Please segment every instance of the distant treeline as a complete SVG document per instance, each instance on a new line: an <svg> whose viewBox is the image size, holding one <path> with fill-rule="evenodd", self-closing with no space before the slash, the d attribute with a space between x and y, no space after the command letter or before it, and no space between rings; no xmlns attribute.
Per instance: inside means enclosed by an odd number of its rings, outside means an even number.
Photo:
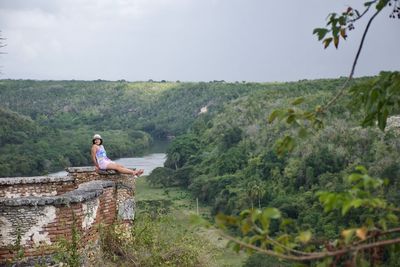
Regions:
<svg viewBox="0 0 400 267"><path fill-rule="evenodd" d="M0 176L39 175L59 170L67 166L91 165L89 152L93 133L99 133L103 135L109 156L113 158L140 154L150 145L153 138L161 139L186 133L203 107L207 109L205 116L213 116L223 109L224 104L258 90L269 90L274 84L262 84L250 83L244 84L206 83L136 82L132 83L123 81L112 82L102 81L45 81L23 80L0 80L0 87L0 159Z"/></svg>

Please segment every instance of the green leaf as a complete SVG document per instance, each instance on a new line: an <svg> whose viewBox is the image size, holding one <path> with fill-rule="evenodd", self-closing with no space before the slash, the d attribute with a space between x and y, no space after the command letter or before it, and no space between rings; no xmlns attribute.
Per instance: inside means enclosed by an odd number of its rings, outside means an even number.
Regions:
<svg viewBox="0 0 400 267"><path fill-rule="evenodd" d="M305 119L310 120L310 121L315 119L315 113L313 112L307 111L306 113L305 111L303 115Z"/></svg>
<svg viewBox="0 0 400 267"><path fill-rule="evenodd" d="M252 225L250 224L246 221L241 225L241 230L244 235L245 235L249 232L251 231Z"/></svg>
<svg viewBox="0 0 400 267"><path fill-rule="evenodd" d="M343 204L342 209L342 215L344 215L349 211L352 206L352 205L351 201L347 201Z"/></svg>
<svg viewBox="0 0 400 267"><path fill-rule="evenodd" d="M304 102L305 98L304 100L304 97L300 97L296 99L292 102L292 105L298 105Z"/></svg>
<svg viewBox="0 0 400 267"><path fill-rule="evenodd" d="M281 223L280 224L280 229L287 229L287 227L294 224L294 221L291 219L282 219Z"/></svg>
<svg viewBox="0 0 400 267"><path fill-rule="evenodd" d="M336 21L335 19L335 23L332 27L332 35L335 39L336 36L338 38L339 37L339 33L340 27L336 26L337 19Z"/></svg>
<svg viewBox="0 0 400 267"><path fill-rule="evenodd" d="M240 214L241 217L243 218L247 216L247 215L251 213L251 210L249 209L245 209L247 210L243 210Z"/></svg>
<svg viewBox="0 0 400 267"><path fill-rule="evenodd" d="M282 118L286 113L285 111L281 110L274 110L270 115L268 119L268 122L271 123L277 118Z"/></svg>
<svg viewBox="0 0 400 267"><path fill-rule="evenodd" d="M289 115L286 121L289 125L290 124L294 122L296 117L295 115Z"/></svg>
<svg viewBox="0 0 400 267"><path fill-rule="evenodd" d="M338 19L339 24L342 26L346 25L346 20L345 16L340 16Z"/></svg>
<svg viewBox="0 0 400 267"><path fill-rule="evenodd" d="M286 152L289 152L293 150L295 145L295 140L290 136L285 136L285 137L276 141L276 151L279 156L283 156Z"/></svg>
<svg viewBox="0 0 400 267"><path fill-rule="evenodd" d="M270 219L279 219L281 216L281 214L279 210L275 208L265 208L262 213L262 217Z"/></svg>
<svg viewBox="0 0 400 267"><path fill-rule="evenodd" d="M255 222L258 218L261 213L261 211L257 209L253 209L251 212L251 218L252 222Z"/></svg>
<svg viewBox="0 0 400 267"><path fill-rule="evenodd" d="M390 213L386 216L388 220L389 221L393 223L397 223L399 219L398 220L398 216L394 215L396 214Z"/></svg>
<svg viewBox="0 0 400 267"><path fill-rule="evenodd" d="M328 29L324 28L317 28L313 30L313 34L317 34L318 38L318 41L322 40L329 31Z"/></svg>
<svg viewBox="0 0 400 267"><path fill-rule="evenodd" d="M323 128L324 128L324 124L321 120L317 119L316 118L313 122L313 125L314 129L319 130Z"/></svg>
<svg viewBox="0 0 400 267"><path fill-rule="evenodd" d="M362 175L357 173L353 173L349 175L348 178L347 178L349 182L353 183L358 181L362 179Z"/></svg>
<svg viewBox="0 0 400 267"><path fill-rule="evenodd" d="M292 151L293 150L295 146L295 142L293 138L292 139L291 137L287 139L287 149L288 151Z"/></svg>
<svg viewBox="0 0 400 267"><path fill-rule="evenodd" d="M378 198L373 198L371 199L370 197L369 202L369 204L374 207L383 208L385 208L387 205L385 200Z"/></svg>
<svg viewBox="0 0 400 267"><path fill-rule="evenodd" d="M276 241L284 245L287 245L288 244L290 240L290 236L287 234L283 234L279 236L276 239Z"/></svg>
<svg viewBox="0 0 400 267"><path fill-rule="evenodd" d="M364 202L362 199L355 199L351 201L351 203L352 207L357 208L361 206Z"/></svg>
<svg viewBox="0 0 400 267"><path fill-rule="evenodd" d="M386 230L388 229L386 220L382 218L382 219L379 220L379 224L382 226L383 230L387 231Z"/></svg>
<svg viewBox="0 0 400 267"><path fill-rule="evenodd" d="M355 167L355 171L356 170L362 173L363 174L367 174L368 173L367 169L363 166L361 165L359 165Z"/></svg>
<svg viewBox="0 0 400 267"><path fill-rule="evenodd" d="M298 235L296 239L300 241L301 243L305 244L309 242L312 236L312 235L311 231L302 231L304 232L300 232L299 237Z"/></svg>
<svg viewBox="0 0 400 267"><path fill-rule="evenodd" d="M264 216L260 216L260 221L264 232L267 233L269 232L270 220L270 218Z"/></svg>
<svg viewBox="0 0 400 267"><path fill-rule="evenodd" d="M285 251L284 248L283 248L280 246L274 246L273 248L274 252L276 252L280 254L284 254Z"/></svg>
<svg viewBox="0 0 400 267"><path fill-rule="evenodd" d="M389 112L387 108L386 108L382 111L384 112L379 113L378 120L378 126L380 130L384 131L384 130L386 126L387 120L388 114L389 116Z"/></svg>
<svg viewBox="0 0 400 267"><path fill-rule="evenodd" d="M382 10L389 2L389 0L380 0L376 6L377 11L378 10Z"/></svg>
<svg viewBox="0 0 400 267"><path fill-rule="evenodd" d="M372 88L370 95L370 100L369 98L370 103L375 103L378 98L380 94L378 89L374 88L373 90Z"/></svg>

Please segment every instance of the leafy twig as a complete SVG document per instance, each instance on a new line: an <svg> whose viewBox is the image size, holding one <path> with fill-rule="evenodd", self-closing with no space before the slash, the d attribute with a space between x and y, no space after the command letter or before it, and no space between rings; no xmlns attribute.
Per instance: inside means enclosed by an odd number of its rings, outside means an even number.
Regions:
<svg viewBox="0 0 400 267"><path fill-rule="evenodd" d="M224 233L221 233L224 237L238 244L243 247L249 248L251 249L267 255L284 259L296 261L306 261L322 259L327 257L338 256L345 254L377 247L400 243L400 238L386 240L374 242L372 243L355 246L348 246L338 250L332 251L317 252L311 253L306 256L299 256L283 254L270 250L266 250L251 244L246 243L238 239Z"/></svg>
<svg viewBox="0 0 400 267"><path fill-rule="evenodd" d="M347 87L348 83L352 80L358 60L362 49L364 44L364 42L370 26L372 22L382 9L377 9L377 10L373 15L368 22L363 34L355 59L354 59L350 74L349 76L337 94L324 106L320 109L320 113L325 111L337 101L344 93Z"/></svg>
<svg viewBox="0 0 400 267"><path fill-rule="evenodd" d="M273 244L282 248L289 252L290 252L301 255L310 255L310 253L305 252L293 249L286 246L282 244L270 237L271 236L266 235L265 238ZM263 230L256 226L253 226L253 229L260 234L264 233L263 232Z"/></svg>

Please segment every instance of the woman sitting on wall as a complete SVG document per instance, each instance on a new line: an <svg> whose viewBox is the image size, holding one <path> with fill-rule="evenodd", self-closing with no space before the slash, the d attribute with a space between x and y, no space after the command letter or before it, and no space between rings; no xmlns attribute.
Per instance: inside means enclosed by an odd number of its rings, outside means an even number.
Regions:
<svg viewBox="0 0 400 267"><path fill-rule="evenodd" d="M132 170L125 167L112 161L107 157L106 152L102 144L104 142L99 134L95 134L93 137L92 143L93 143L92 147L91 152L92 159L95 165L96 171L101 170L109 170L107 169L115 170L121 173L126 174L130 174L136 176L140 176L145 171L142 169L136 170Z"/></svg>

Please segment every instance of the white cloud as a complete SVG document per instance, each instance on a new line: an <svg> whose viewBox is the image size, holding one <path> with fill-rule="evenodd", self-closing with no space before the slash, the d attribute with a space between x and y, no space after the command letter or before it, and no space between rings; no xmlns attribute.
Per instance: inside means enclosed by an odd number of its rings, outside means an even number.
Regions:
<svg viewBox="0 0 400 267"><path fill-rule="evenodd" d="M305 1L219 0L15 0L2 0L0 7L0 23L3 36L7 38L7 47L3 49L8 54L0 56L3 78L87 79L110 79L145 80L149 79L184 80L251 80L262 81L343 76L347 74L362 32L362 27L357 28L338 51L332 49L324 50L311 33L313 28L323 26L326 15L332 11L340 12L348 1L325 1L315 0ZM362 55L359 75L371 75L383 69L400 69L399 62L392 59L400 37L395 33L400 23L383 16L371 28L365 51ZM372 56L379 50L379 56Z"/></svg>

